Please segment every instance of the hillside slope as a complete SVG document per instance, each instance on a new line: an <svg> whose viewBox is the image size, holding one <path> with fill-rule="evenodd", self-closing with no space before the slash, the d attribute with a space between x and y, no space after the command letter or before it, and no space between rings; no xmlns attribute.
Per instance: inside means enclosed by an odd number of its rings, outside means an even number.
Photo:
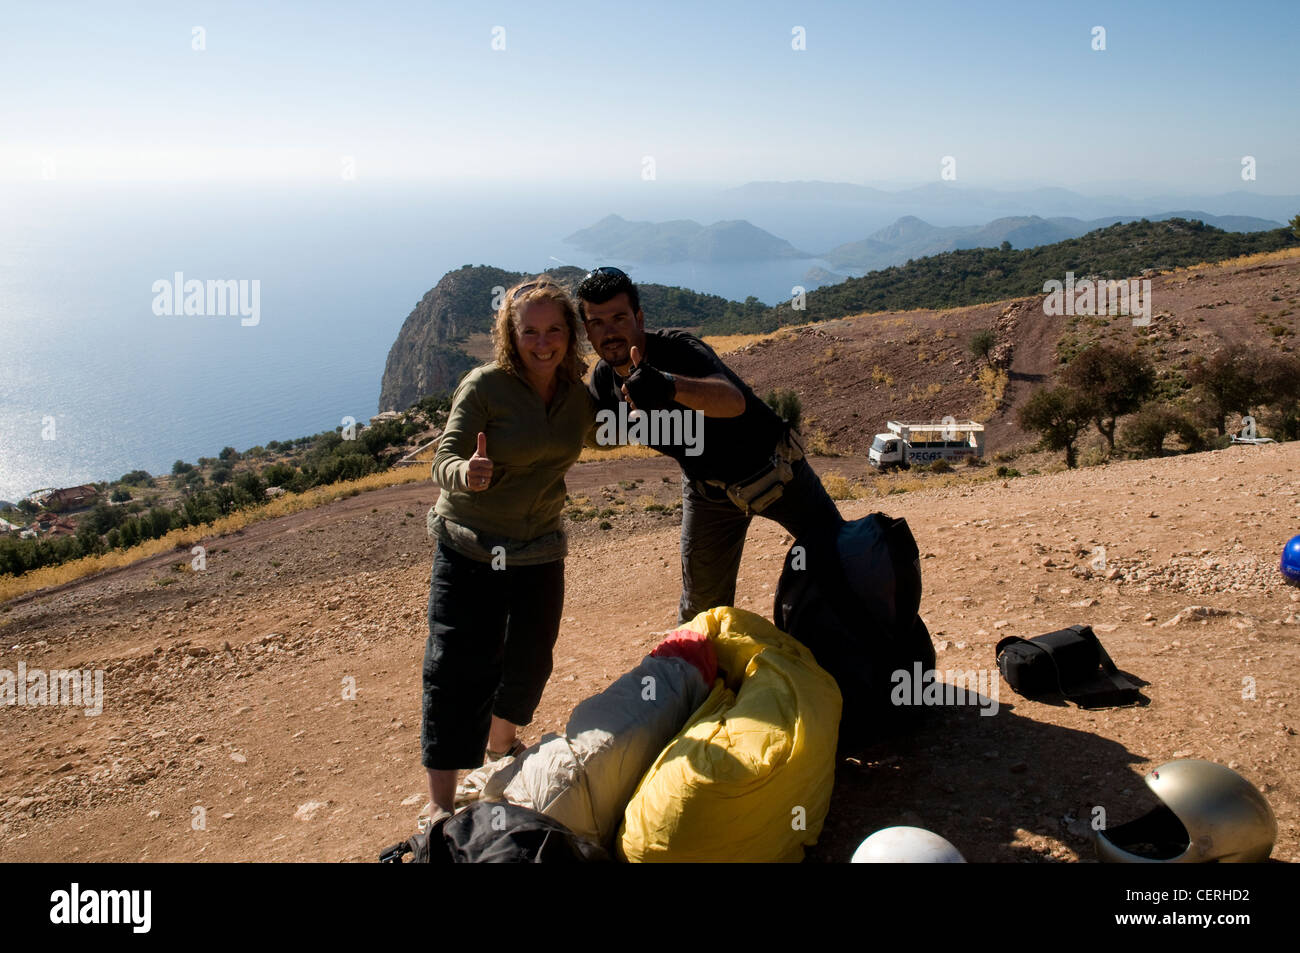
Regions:
<svg viewBox="0 0 1300 953"><path fill-rule="evenodd" d="M837 451L862 453L889 419L928 420L973 418L987 424L987 453L1020 449L1035 441L1016 424L1016 410L1038 387L1053 385L1063 355L1096 342L1138 347L1155 365L1162 386L1173 392L1193 357L1211 352L1231 341L1276 348L1290 348L1300 332L1300 249L1240 262L1179 269L1151 277L1152 320L1149 327L1134 327L1129 317L1045 315L1042 294L949 310L886 311L783 330L727 354L726 360L761 395L775 389L793 389L802 399L806 436L818 431ZM999 340L995 353L1008 378L1000 400L975 378L979 363L967 351L972 334L993 327Z"/></svg>

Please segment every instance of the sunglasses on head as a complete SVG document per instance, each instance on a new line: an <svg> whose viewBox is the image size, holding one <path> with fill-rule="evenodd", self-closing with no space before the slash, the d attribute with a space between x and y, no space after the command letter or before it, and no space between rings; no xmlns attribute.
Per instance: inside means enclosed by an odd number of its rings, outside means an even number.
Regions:
<svg viewBox="0 0 1300 953"><path fill-rule="evenodd" d="M611 266L600 266L589 271L583 280L586 280L598 275L602 275L626 278L630 277L625 272L618 268Z"/></svg>
<svg viewBox="0 0 1300 953"><path fill-rule="evenodd" d="M536 280L524 284L520 286L512 293L511 298L512 301L516 300L522 295L540 286L544 282L540 280Z"/></svg>

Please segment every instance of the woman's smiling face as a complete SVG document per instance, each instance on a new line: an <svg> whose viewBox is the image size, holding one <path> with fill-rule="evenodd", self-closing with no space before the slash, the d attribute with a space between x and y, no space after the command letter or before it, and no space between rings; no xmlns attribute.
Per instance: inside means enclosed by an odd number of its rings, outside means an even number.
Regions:
<svg viewBox="0 0 1300 953"><path fill-rule="evenodd" d="M549 382L562 362L567 352L570 332L563 310L557 302L545 298L526 302L518 309L518 321L514 332L516 347L526 373L539 382Z"/></svg>

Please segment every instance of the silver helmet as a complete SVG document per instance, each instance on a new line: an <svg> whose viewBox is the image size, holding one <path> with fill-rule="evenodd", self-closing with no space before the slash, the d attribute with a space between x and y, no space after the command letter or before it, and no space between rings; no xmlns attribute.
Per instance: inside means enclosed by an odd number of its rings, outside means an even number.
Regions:
<svg viewBox="0 0 1300 953"><path fill-rule="evenodd" d="M1277 820L1267 800L1251 782L1225 766L1199 759L1182 759L1163 764L1146 776L1146 783L1162 803L1142 817L1110 830L1093 832L1097 856L1104 862L1144 863L1261 862L1267 860L1277 837Z"/></svg>

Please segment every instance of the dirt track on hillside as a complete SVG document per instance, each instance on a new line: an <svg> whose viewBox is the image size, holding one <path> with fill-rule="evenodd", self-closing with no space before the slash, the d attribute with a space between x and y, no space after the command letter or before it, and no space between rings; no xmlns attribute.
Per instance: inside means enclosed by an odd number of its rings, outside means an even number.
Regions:
<svg viewBox="0 0 1300 953"><path fill-rule="evenodd" d="M0 708L7 743L0 757L0 858L7 860L373 860L380 848L408 834L426 797L418 756L420 675L431 551L423 520L437 489L424 482L368 493L210 541L205 572L176 571L182 553L16 604L0 615L0 668L106 668L104 713L94 718L66 708ZM1091 859L1085 828L1093 806L1102 805L1114 825L1149 805L1141 775L1173 757L1204 757L1235 766L1267 793L1282 827L1275 858L1300 860L1295 681L1300 591L1282 585L1275 569L1282 542L1300 529L1300 443L1223 451L841 503L847 518L879 509L907 518L923 551L923 613L938 647L940 670L993 668L993 644L1005 634L1034 635L1077 622L1092 623L1121 667L1150 682L1146 708L1089 712L1020 700L1003 685L998 715L982 718L976 708L938 710L916 734L842 756L827 827L809 859L842 862L870 831L892 824L917 824L947 835L972 861ZM679 587L676 514L645 511L648 498L669 503L678 490L672 464L655 459L581 464L568 481L574 498L627 502L605 531L594 520L573 525L565 614L550 682L526 742L562 726L574 704L627 670L674 624ZM768 616L788 536L761 519L754 524L741 571L737 604ZM1219 614L1171 620L1191 605L1225 611ZM1090 570L1103 546L1112 580ZM342 698L346 678L356 679L356 700ZM1256 698L1242 699L1246 677L1255 679ZM195 808L205 810L206 830L194 830Z"/></svg>

